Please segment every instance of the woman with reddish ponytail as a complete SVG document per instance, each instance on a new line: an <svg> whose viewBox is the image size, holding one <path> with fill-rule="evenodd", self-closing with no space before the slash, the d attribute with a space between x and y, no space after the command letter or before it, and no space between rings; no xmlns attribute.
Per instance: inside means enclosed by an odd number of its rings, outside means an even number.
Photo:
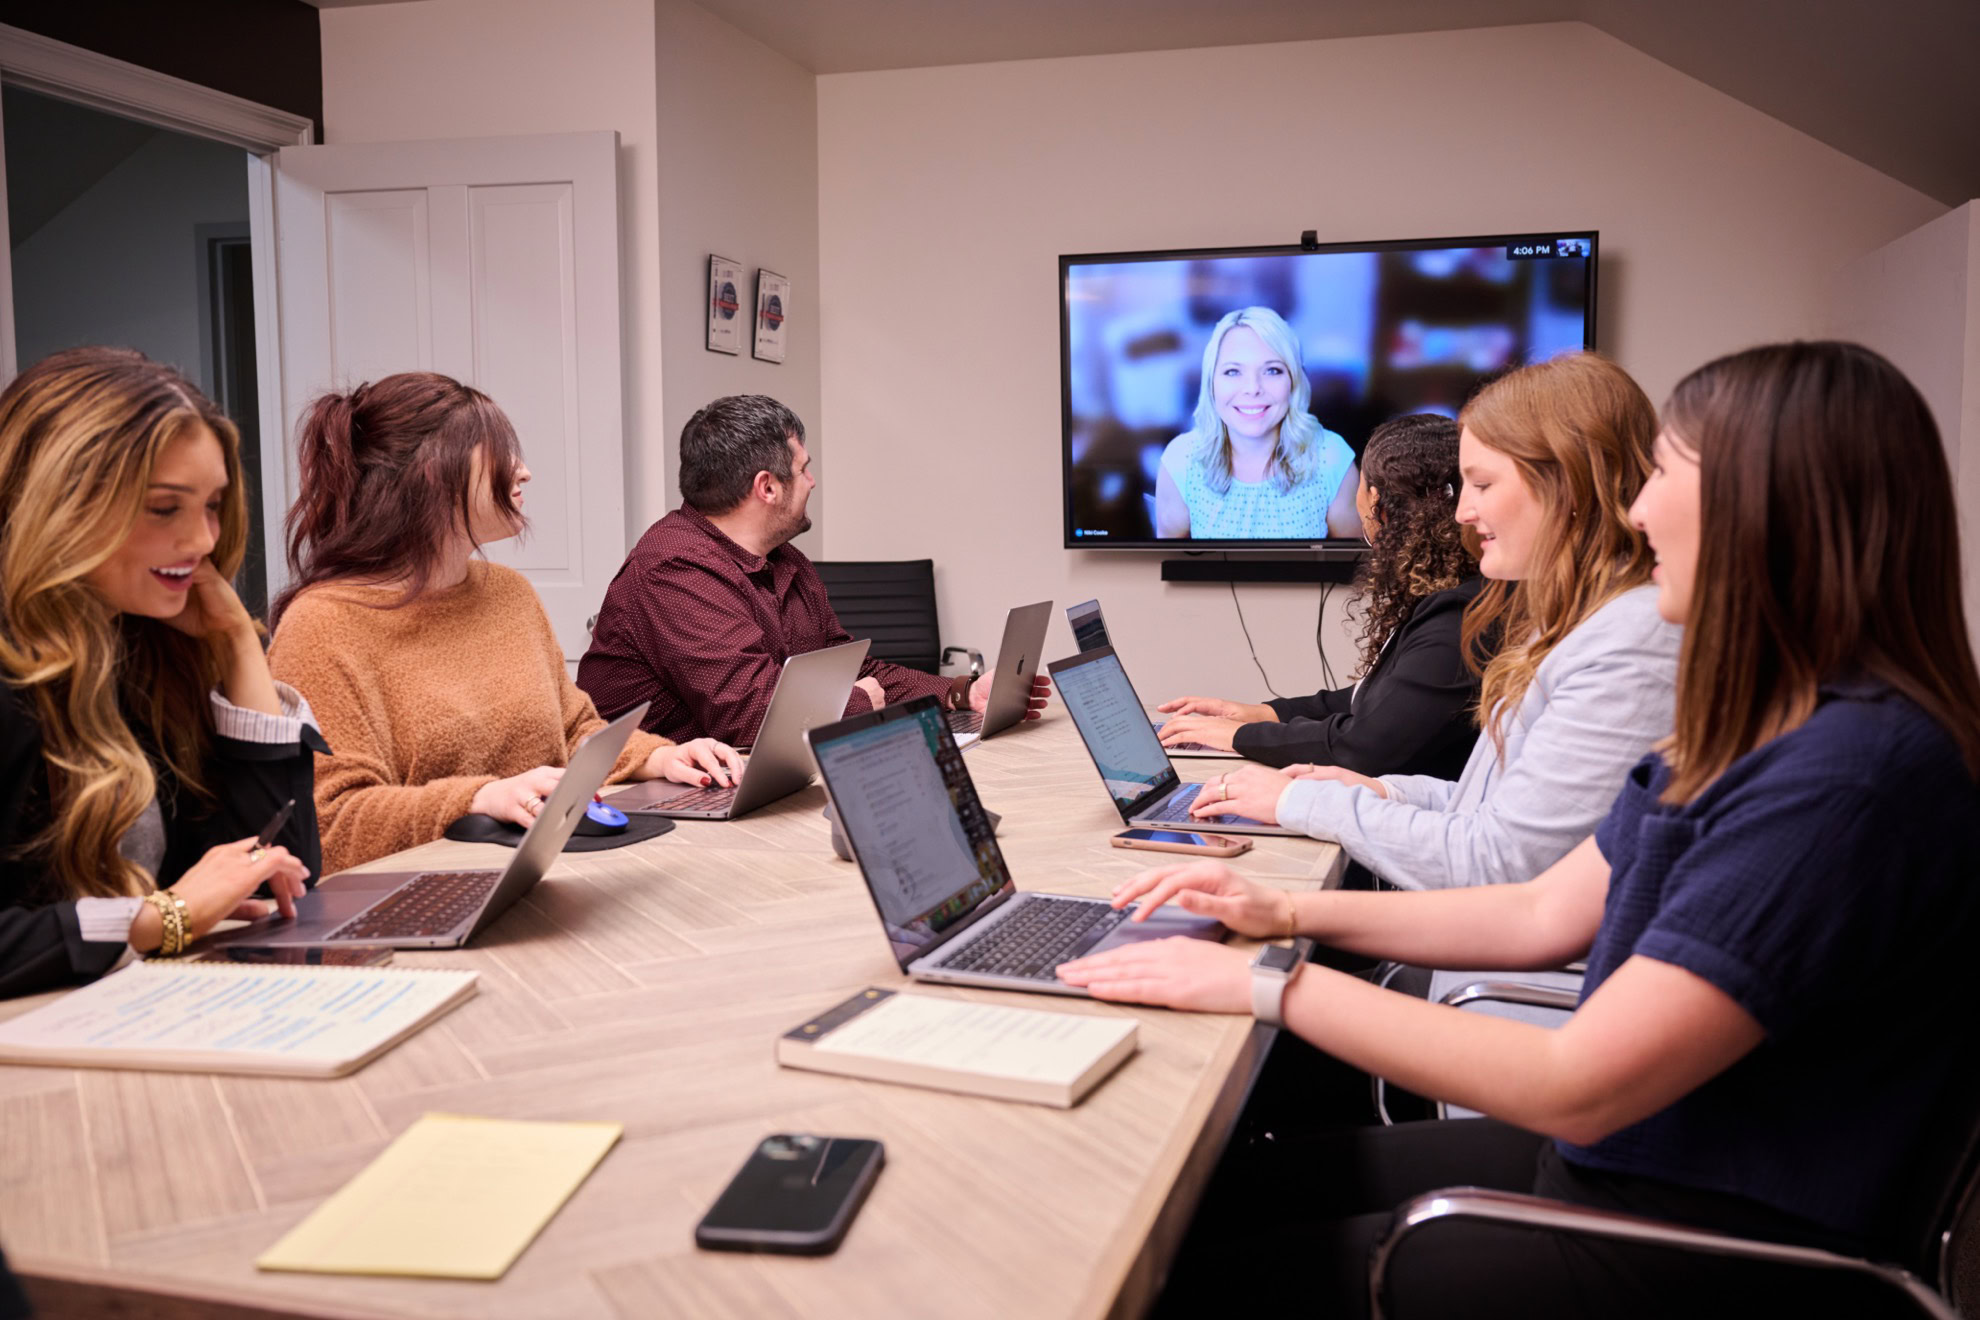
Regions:
<svg viewBox="0 0 1980 1320"><path fill-rule="evenodd" d="M453 820L471 811L523 826L534 820L577 744L603 724L590 700L573 685L549 621L525 577L478 556L483 546L521 533L523 488L530 478L515 431L504 413L482 392L435 373L404 373L315 401L302 428L300 494L287 523L291 584L274 603L273 671L308 695L334 752L317 768L316 795L326 867L336 871L438 838ZM687 783L731 783L741 764L733 750L706 738L682 745L635 731L612 772L611 782L664 777Z"/></svg>

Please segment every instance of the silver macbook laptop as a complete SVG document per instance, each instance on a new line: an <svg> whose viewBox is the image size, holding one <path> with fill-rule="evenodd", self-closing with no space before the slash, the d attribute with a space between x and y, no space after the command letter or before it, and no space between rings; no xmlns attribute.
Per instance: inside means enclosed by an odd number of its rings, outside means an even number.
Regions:
<svg viewBox="0 0 1980 1320"><path fill-rule="evenodd" d="M658 780L646 781L615 792L606 801L625 812L680 818L721 820L737 818L807 787L812 779L812 760L803 738L806 730L842 719L859 670L871 645L866 639L786 658L740 779L734 785L701 787Z"/></svg>
<svg viewBox="0 0 1980 1320"><path fill-rule="evenodd" d="M1183 783L1146 717L1140 701L1112 648L1106 646L1047 666L1109 794L1126 824L1138 827L1171 828L1180 825L1223 832L1299 836L1299 830L1232 815L1192 818L1189 811L1203 785Z"/></svg>
<svg viewBox="0 0 1980 1320"><path fill-rule="evenodd" d="M1011 609L997 656L992 687L984 712L969 710L948 712L948 721L960 747L967 747L1023 722L1029 706L1030 687L1041 662L1043 645L1053 606L1051 600Z"/></svg>
<svg viewBox="0 0 1980 1320"><path fill-rule="evenodd" d="M962 755L934 697L924 697L813 730L808 736L831 801L902 970L915 979L1072 995L1087 993L1056 979L1059 963L1122 944L1177 935L1221 940L1227 932L1220 923L1164 906L1142 924L1125 923L1133 908L1114 911L1104 899L1016 891Z"/></svg>
<svg viewBox="0 0 1980 1320"><path fill-rule="evenodd" d="M1112 645L1099 602L1095 599L1068 607L1066 611L1078 651L1083 653ZM1165 750L1171 755L1195 758L1243 759L1242 754L1232 750L1216 748L1199 742L1184 742L1167 746ZM1150 713L1150 724L1159 733L1169 717Z"/></svg>
<svg viewBox="0 0 1980 1320"><path fill-rule="evenodd" d="M448 948L464 946L539 882L572 834L586 806L606 778L647 707L643 702L583 742L504 869L344 872L328 877L297 901L295 919L272 915L203 942L201 947L240 944L267 947L338 945L382 945L400 948Z"/></svg>

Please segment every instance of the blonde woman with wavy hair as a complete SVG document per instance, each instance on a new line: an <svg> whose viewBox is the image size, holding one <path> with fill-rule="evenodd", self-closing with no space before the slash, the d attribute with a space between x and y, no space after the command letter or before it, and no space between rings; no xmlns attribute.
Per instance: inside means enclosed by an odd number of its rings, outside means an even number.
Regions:
<svg viewBox="0 0 1980 1320"><path fill-rule="evenodd" d="M1278 313L1259 305L1231 311L1214 326L1205 348L1193 427L1166 445L1157 471L1156 534L1162 538L1302 540L1361 535L1362 528L1354 497L1358 484L1353 451L1342 437L1321 425L1310 412L1311 390L1297 335Z"/></svg>
<svg viewBox="0 0 1980 1320"><path fill-rule="evenodd" d="M1657 416L1638 385L1619 367L1592 353L1575 353L1516 370L1483 389L1460 414L1458 521L1477 534L1485 588L1465 613L1465 649L1476 665L1485 637L1505 640L1481 667L1480 736L1457 781L1418 775L1365 776L1337 767L1245 768L1203 794L1199 816L1230 812L1296 826L1319 838L1338 840L1351 857L1397 887L1423 890L1526 880L1567 853L1602 817L1630 768L1671 730L1681 629L1659 617L1651 577L1654 558L1628 514L1650 471Z"/></svg>
<svg viewBox="0 0 1980 1320"><path fill-rule="evenodd" d="M0 834L0 997L28 993L101 975L130 949L171 951L228 916L264 916L271 906L250 897L266 885L286 913L317 861L309 719L305 703L270 677L258 629L229 584L245 552L247 517L235 427L179 373L127 349L83 348L56 353L23 373L0 395ZM291 797L297 805L277 844L256 850L256 832Z"/></svg>

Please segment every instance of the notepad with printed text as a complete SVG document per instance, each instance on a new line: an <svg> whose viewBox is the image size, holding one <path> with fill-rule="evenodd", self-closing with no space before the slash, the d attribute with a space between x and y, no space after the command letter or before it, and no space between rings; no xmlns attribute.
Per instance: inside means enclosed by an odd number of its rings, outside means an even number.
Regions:
<svg viewBox="0 0 1980 1320"><path fill-rule="evenodd" d="M0 1064L334 1077L351 1073L474 994L478 974L472 970L275 966L140 961L0 1025Z"/></svg>

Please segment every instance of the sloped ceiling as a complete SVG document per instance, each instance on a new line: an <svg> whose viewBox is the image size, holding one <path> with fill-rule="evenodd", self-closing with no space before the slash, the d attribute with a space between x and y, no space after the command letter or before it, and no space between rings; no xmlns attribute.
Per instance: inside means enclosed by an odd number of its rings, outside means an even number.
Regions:
<svg viewBox="0 0 1980 1320"><path fill-rule="evenodd" d="M1952 206L1980 196L1980 0L699 0L703 7L813 72L824 74L1020 59L1390 34L1577 19Z"/></svg>

